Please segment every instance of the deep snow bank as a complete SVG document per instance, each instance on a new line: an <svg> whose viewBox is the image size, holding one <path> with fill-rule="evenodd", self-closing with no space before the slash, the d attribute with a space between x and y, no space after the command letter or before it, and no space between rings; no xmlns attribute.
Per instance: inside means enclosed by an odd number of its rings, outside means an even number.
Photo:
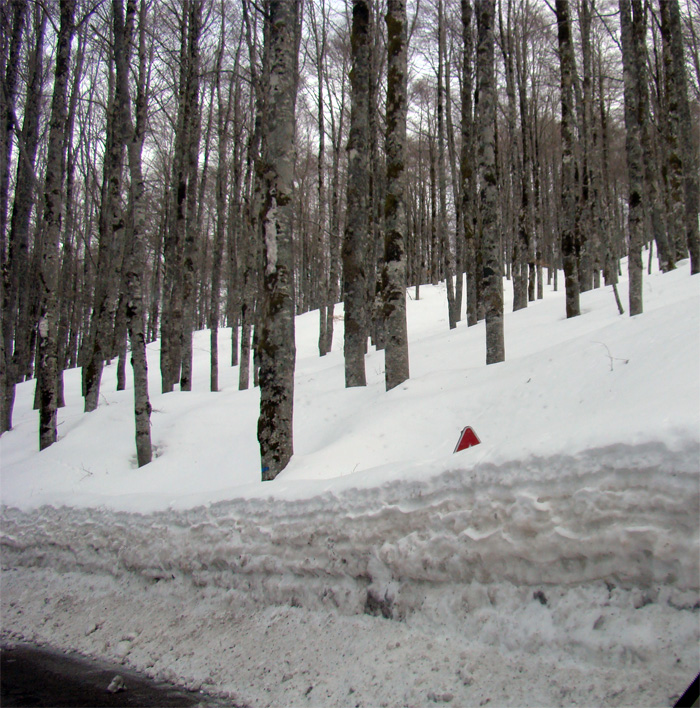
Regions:
<svg viewBox="0 0 700 708"><path fill-rule="evenodd" d="M535 458L503 465L483 464L470 469L459 469L420 481L396 481L375 489L355 489L282 503L274 499L240 499L182 511L173 510L143 515L104 510L44 507L28 513L4 509L1 540L5 565L28 567L50 567L62 572L104 573L118 576L129 572L152 579L186 578L199 587L211 585L243 593L255 603L300 605L312 609L330 606L350 614L366 611L400 619L431 606L443 588L506 582L526 588L606 582L617 586L647 589L666 584L680 591L698 591L700 538L698 462L700 446L689 444L675 452L657 443L632 447L619 445L570 457ZM464 598L464 607L443 607L445 622L474 608L474 598Z"/></svg>
<svg viewBox="0 0 700 708"><path fill-rule="evenodd" d="M654 444L633 447L616 446L579 455L453 470L421 481L403 481L292 501L240 499L187 510L137 514L107 510L45 507L27 512L5 508L2 519L3 636L59 646L122 661L155 677L216 693L240 705L306 707L472 705L517 706L672 706L700 664L697 444L673 450Z"/></svg>

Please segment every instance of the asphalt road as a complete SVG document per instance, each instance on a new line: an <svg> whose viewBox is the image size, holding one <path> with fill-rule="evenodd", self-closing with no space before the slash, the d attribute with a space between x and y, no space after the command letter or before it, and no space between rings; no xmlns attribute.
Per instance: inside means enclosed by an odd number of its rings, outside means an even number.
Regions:
<svg viewBox="0 0 700 708"><path fill-rule="evenodd" d="M210 707L233 706L229 703L223 703L205 694L187 691L148 679L120 666L115 666L24 644L13 644L0 646L0 705L4 708L16 707L85 708L118 707L122 706L170 708L195 706ZM114 692L107 690L117 675L122 677L125 689Z"/></svg>

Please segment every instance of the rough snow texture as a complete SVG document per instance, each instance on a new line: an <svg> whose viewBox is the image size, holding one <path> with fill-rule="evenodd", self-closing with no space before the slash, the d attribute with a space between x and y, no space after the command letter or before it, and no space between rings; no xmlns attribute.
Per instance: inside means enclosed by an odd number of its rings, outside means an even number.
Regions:
<svg viewBox="0 0 700 708"><path fill-rule="evenodd" d="M647 279L646 314L635 318L616 317L611 292L583 294L584 316L564 321L562 293L506 318L510 361L486 368L483 363L483 325L450 333L434 314L444 311L444 290L423 287L424 299L408 303L413 379L385 394L379 354L368 356L369 387L344 391L342 352L312 357L317 335L308 316L298 319L296 446L300 452L279 480L262 485L246 434L255 442L256 392L235 392L235 370L221 393L154 394L154 434L160 457L143 470L132 469L131 402L124 393L105 391L107 405L87 416L78 411L79 374L74 377L60 442L38 455L30 386L18 386L17 428L2 437L2 635L117 659L157 677L218 693L238 705L263 706L584 706L671 705L700 667L700 366L700 282L688 277L687 264L677 272ZM483 443L452 456L451 451L464 424L473 424ZM382 421L398 414L400 425L390 429Z"/></svg>

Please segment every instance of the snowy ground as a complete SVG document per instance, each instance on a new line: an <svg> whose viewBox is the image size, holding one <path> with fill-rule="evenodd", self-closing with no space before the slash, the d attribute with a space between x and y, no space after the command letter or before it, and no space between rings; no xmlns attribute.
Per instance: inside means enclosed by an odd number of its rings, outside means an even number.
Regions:
<svg viewBox="0 0 700 708"><path fill-rule="evenodd" d="M261 484L255 431L259 393L237 391L238 369L221 366L221 393L208 393L208 332L197 333L194 392L160 395L157 344L149 346L154 441L159 456L148 468L135 469L131 390L115 392L113 366L106 369L100 409L83 415L78 371L66 372L67 407L60 412L60 442L37 454L38 414L31 410L32 383L18 387L14 430L2 437L2 635L123 661L152 675L229 697L232 704L256 706L588 706L671 706L700 669L700 281L684 262L676 272L645 278L645 314L620 317L610 288L582 294L582 317L565 320L563 295L546 288L545 299L506 317L506 363L485 367L483 324L448 331L444 287L421 287L421 299L408 301L411 379L387 394L383 385L383 354L372 351L367 358L368 387L349 390L343 388L342 321L338 322L333 353L317 357L317 312L298 317L294 460L275 482ZM472 424L483 443L453 455L459 431ZM222 362L229 356L226 331L221 333Z"/></svg>

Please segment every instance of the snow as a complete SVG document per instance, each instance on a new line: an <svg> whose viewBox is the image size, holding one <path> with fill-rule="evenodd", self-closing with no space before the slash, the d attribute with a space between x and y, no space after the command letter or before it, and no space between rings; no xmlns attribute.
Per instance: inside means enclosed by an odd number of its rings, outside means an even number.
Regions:
<svg viewBox="0 0 700 708"><path fill-rule="evenodd" d="M256 432L258 391L238 391L238 368L224 365L230 359L230 330L220 332L220 393L208 392L209 332L196 332L193 392L160 394L157 342L148 347L155 461L137 470L133 437L133 391L114 391L115 366L106 367L99 410L83 415L79 371L65 372L67 406L59 412L59 442L40 453L32 382L18 386L14 429L1 437L2 638L42 643L126 663L136 669L247 706L456 706L670 705L700 669L700 281L683 261L675 272L644 277L644 315L620 317L610 287L581 294L582 316L566 320L563 294L545 286L545 298L505 317L506 362L485 366L484 326L448 328L444 284L410 291L408 305L411 379L388 393L383 388L383 354L371 348L366 360L367 388L344 389L341 318L337 322L332 353L317 356L318 312L296 318L295 457L276 481L261 483ZM473 426L482 444L452 454L463 426ZM625 303L627 283L624 275L618 289Z"/></svg>

